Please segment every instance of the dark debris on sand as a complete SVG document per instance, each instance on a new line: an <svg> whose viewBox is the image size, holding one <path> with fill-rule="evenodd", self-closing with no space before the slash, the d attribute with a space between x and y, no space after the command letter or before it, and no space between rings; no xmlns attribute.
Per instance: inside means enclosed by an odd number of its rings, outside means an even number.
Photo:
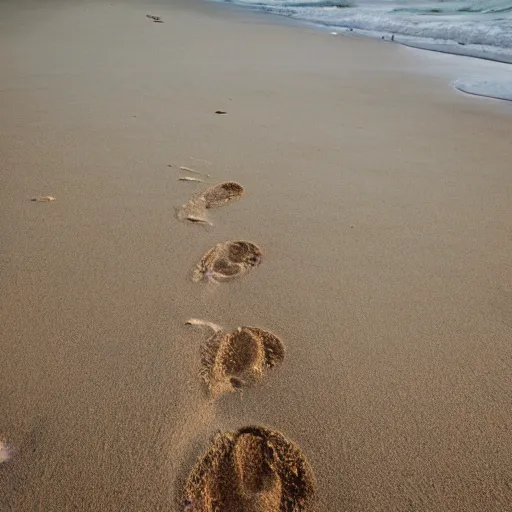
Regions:
<svg viewBox="0 0 512 512"><path fill-rule="evenodd" d="M148 14L147 13L146 17L156 23L164 23L162 18L160 16L156 16Z"/></svg>

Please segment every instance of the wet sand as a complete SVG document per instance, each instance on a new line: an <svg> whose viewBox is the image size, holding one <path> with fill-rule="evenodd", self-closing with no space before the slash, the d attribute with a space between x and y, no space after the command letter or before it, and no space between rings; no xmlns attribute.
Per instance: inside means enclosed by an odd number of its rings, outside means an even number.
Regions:
<svg viewBox="0 0 512 512"><path fill-rule="evenodd" d="M223 6L192 1L37 2L25 1L0 3L1 119L0 256L0 439L8 443L11 460L0 465L0 511L103 511L180 510L176 502L188 473L214 433L257 424L277 429L303 449L317 478L318 511L506 511L512 502L512 372L512 193L510 115L500 102L458 94L444 78L414 73L424 63L419 51L356 37L338 37ZM233 329L241 325L266 328L284 341L287 355L279 368L269 373L262 385L212 400L201 390L199 351L204 336L184 323L193 316ZM191 281L194 265L208 249L225 240L249 240L262 249L262 265L242 278L215 286ZM205 184L178 181L178 171L167 163L212 174L214 182L234 180L246 188L244 199L212 212L213 227L178 222L174 212ZM146 13L162 16L162 25L146 19ZM53 202L30 202L38 196L55 196Z"/></svg>

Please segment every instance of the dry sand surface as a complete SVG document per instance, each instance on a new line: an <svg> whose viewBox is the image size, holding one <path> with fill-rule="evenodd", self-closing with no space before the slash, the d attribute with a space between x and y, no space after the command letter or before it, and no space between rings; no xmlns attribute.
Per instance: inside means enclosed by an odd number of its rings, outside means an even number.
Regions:
<svg viewBox="0 0 512 512"><path fill-rule="evenodd" d="M310 27L283 24L265 16L198 1L11 1L0 2L1 185L0 190L0 440L11 459L0 464L0 511L175 511L188 474L214 434L259 424L282 433L304 452L317 480L317 511L507 511L512 505L512 146L512 117L499 102L457 94L443 77L415 75L423 53L358 37L334 37ZM251 325L277 334L287 349L282 365L267 374L262 384L212 399L201 386L200 347L205 334L184 324L191 316L232 328ZM207 250L226 240L249 240L262 249L262 265L245 276L217 284L192 281L193 268ZM214 226L178 222L175 209L205 187L230 180L241 183L246 193L242 199L210 213ZM207 184L178 181L180 165L212 175ZM257 450L261 440L245 437L243 442ZM30 202L30 198L53 196L56 201ZM164 23L152 23L147 14L162 16Z"/></svg>

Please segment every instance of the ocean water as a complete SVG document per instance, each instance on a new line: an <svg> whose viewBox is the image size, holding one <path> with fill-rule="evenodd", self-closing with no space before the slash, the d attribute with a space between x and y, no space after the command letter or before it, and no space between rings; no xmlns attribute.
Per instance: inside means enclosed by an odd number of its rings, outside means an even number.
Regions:
<svg viewBox="0 0 512 512"><path fill-rule="evenodd" d="M351 31L370 36L393 40L400 43L427 49L471 56L512 63L512 0L336 0L222 0L256 9L320 24L336 32Z"/></svg>

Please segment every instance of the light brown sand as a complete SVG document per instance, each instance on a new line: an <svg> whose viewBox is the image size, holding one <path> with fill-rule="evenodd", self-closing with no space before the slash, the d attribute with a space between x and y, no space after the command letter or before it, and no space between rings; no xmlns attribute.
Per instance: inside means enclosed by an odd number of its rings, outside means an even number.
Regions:
<svg viewBox="0 0 512 512"><path fill-rule="evenodd" d="M0 511L133 511L178 510L174 501L191 468L216 430L230 431L260 423L279 430L302 447L316 474L320 511L506 511L512 502L512 263L512 175L511 120L498 103L457 94L442 77L414 75L414 67L422 65L422 54L394 45L282 25L262 16L198 2L80 2L15 0L0 3L1 118L0 257L0 438L8 444L12 459L0 466ZM205 318L222 325L256 325L276 333L288 347L286 361L262 386L212 402L202 393L198 376L201 335L183 325L189 317ZM179 182L170 162L211 173L215 180L236 180L246 187L245 199L215 212L215 226L208 230L176 221L173 210L202 185ZM192 268L204 252L221 240L252 240L261 247L265 257L258 271L216 288L191 282ZM148 21L146 13L163 16L163 25ZM49 195L57 200L40 204L29 199Z"/></svg>

